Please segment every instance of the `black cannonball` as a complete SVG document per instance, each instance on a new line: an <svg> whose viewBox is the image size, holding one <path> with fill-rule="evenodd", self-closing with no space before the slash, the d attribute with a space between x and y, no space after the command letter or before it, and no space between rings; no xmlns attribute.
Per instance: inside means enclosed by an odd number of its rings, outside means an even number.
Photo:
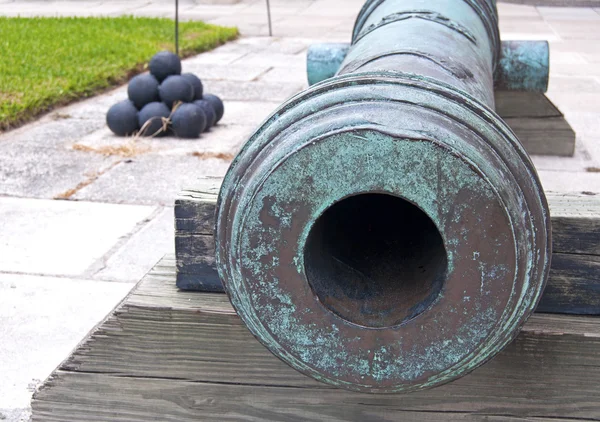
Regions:
<svg viewBox="0 0 600 422"><path fill-rule="evenodd" d="M223 116L224 114L224 106L222 101L218 96L211 94L204 94L203 99L208 101L213 107L214 111L215 109L216 119L215 124L219 122Z"/></svg>
<svg viewBox="0 0 600 422"><path fill-rule="evenodd" d="M181 61L177 55L168 51L162 51L153 56L149 63L150 72L160 83L168 77L168 76L181 74Z"/></svg>
<svg viewBox="0 0 600 422"><path fill-rule="evenodd" d="M206 117L202 109L198 106L192 103L186 103L180 105L173 113L171 118L172 124L172 129L176 136L183 138L196 138L205 130L206 122Z"/></svg>
<svg viewBox="0 0 600 422"><path fill-rule="evenodd" d="M207 131L216 124L216 115L212 105L206 100L202 99L203 100L198 100L194 101L194 104L201 108L204 113L206 117L206 124L205 131Z"/></svg>
<svg viewBox="0 0 600 422"><path fill-rule="evenodd" d="M193 86L194 92L194 100L199 100L203 98L203 85L200 79L195 75L191 73L185 73L180 75Z"/></svg>
<svg viewBox="0 0 600 422"><path fill-rule="evenodd" d="M125 100L113 105L108 111L106 118L107 124L110 130L118 136L125 136L133 134L139 127L138 124L138 111L133 103L129 100Z"/></svg>
<svg viewBox="0 0 600 422"><path fill-rule="evenodd" d="M138 110L142 108L149 103L159 101L159 92L158 94L159 82L152 74L141 74L143 75L138 75L131 79L128 86L128 94L129 98L134 104Z"/></svg>
<svg viewBox="0 0 600 422"><path fill-rule="evenodd" d="M138 123L141 129L140 134L144 136L165 136L167 132L162 129L164 125L162 118L169 118L171 113L169 108L162 102L152 102L143 107L138 114ZM150 122L145 128L144 125L148 122Z"/></svg>
<svg viewBox="0 0 600 422"><path fill-rule="evenodd" d="M159 95L161 100L171 109L176 102L182 102L186 103L194 101L194 90L191 84L181 76L176 75L174 76L170 76L162 82L159 88Z"/></svg>

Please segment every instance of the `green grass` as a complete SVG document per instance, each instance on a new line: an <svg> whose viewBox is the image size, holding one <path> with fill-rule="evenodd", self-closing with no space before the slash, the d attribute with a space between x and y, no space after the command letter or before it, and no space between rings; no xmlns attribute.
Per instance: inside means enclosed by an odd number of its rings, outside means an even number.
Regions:
<svg viewBox="0 0 600 422"><path fill-rule="evenodd" d="M15 127L52 108L98 92L115 85L126 82L131 76L144 70L150 58L157 52L163 50L174 50L174 22L169 19L123 17L115 18L8 18L0 17L0 131ZM180 56L186 56L205 51L234 38L238 35L237 29L214 26L199 22L181 22L180 27Z"/></svg>

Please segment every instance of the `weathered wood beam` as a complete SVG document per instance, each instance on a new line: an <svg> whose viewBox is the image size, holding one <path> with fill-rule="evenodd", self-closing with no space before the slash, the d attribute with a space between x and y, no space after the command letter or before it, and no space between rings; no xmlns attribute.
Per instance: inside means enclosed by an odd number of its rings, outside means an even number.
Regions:
<svg viewBox="0 0 600 422"><path fill-rule="evenodd" d="M518 338L494 359L464 378L434 389L406 395L370 395L338 390L300 374L276 358L251 335L233 310L225 295L180 291L174 285L175 259L168 256L148 274L131 293L80 345L61 365L35 394L32 403L34 422L81 421L131 422L156 420L177 422L243 420L278 421L461 421L487 421L507 422L515 419L533 421L596 421L600 413L600 353L600 319L595 317L536 314L527 323Z"/></svg>
<svg viewBox="0 0 600 422"><path fill-rule="evenodd" d="M585 194L558 194L546 192L551 211L553 230L553 262L546 290L538 307L538 312L585 314L600 314L600 196ZM175 212L177 273L177 286L183 289L213 291L223 291L214 264L214 241L213 236L214 214L221 178L204 178L199 179L195 187L182 191L176 200Z"/></svg>

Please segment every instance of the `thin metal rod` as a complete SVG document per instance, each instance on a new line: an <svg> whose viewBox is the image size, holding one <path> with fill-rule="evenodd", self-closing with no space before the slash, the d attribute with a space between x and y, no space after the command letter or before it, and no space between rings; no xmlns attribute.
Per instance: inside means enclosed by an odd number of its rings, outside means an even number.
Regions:
<svg viewBox="0 0 600 422"><path fill-rule="evenodd" d="M266 0L267 10L268 18L269 32L269 36L273 36L272 29L271 11L270 8L270 1L268 0Z"/></svg>
<svg viewBox="0 0 600 422"><path fill-rule="evenodd" d="M179 55L179 8L178 3L179 5L179 0L175 0L175 44L176 54Z"/></svg>

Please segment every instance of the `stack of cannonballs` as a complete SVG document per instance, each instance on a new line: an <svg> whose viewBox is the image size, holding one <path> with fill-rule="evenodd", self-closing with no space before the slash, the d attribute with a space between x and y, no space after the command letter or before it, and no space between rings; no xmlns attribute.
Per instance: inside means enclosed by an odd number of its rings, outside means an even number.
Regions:
<svg viewBox="0 0 600 422"><path fill-rule="evenodd" d="M163 136L170 133L182 138L196 138L203 132L208 130L222 118L224 111L223 103L217 96L210 94L203 94L203 84L197 76L191 73L181 74L181 62L178 56L170 52L165 51L154 55L149 64L150 74L144 74L133 77L128 86L128 99L112 106L107 113L107 125L118 136L126 136L138 133L143 136Z"/></svg>

